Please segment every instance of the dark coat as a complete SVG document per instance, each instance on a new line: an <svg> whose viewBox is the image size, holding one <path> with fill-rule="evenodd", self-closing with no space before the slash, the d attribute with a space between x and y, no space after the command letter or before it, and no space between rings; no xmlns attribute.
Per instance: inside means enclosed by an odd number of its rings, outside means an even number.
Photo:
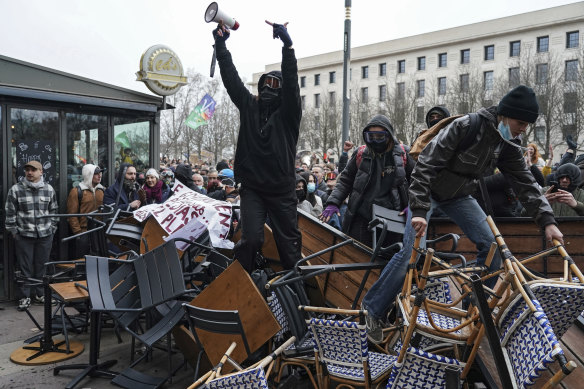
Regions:
<svg viewBox="0 0 584 389"><path fill-rule="evenodd" d="M497 106L482 108L477 112L482 118L481 127L474 143L465 150L456 150L469 129L470 123L468 115L457 119L437 134L421 153L411 177L409 192L410 208L414 217L425 217L430 207L431 197L439 201L454 199L477 192L478 178L496 167L509 179L515 192L530 216L535 218L536 223L542 227L555 222L551 207L540 191L533 176L527 168L520 147L504 140L497 130Z"/></svg>
<svg viewBox="0 0 584 389"><path fill-rule="evenodd" d="M130 165L126 163L121 163L119 171L115 183L106 189L104 193L103 203L106 205L110 205L115 203L119 192L120 194L118 203L114 207L114 209L119 209L123 211L128 210L129 204L136 200L141 200L139 193L139 185L136 181L134 188L130 193L130 196L122 189L125 176L125 170Z"/></svg>
<svg viewBox="0 0 584 389"><path fill-rule="evenodd" d="M248 187L264 193L293 193L295 189L295 158L301 118L302 114L297 71L297 65L294 50L289 48L282 48L282 77L281 104L269 117L266 123L261 123L260 116L260 104L257 97L251 94L241 80L232 61L231 55L227 49L224 41L217 40L215 46L223 83L231 99L240 112L240 126L234 165L235 180L241 183L242 187Z"/></svg>

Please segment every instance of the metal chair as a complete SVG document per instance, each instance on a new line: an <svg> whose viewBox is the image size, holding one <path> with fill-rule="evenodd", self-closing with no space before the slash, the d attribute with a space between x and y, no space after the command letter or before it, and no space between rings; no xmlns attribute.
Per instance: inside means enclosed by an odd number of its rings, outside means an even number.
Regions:
<svg viewBox="0 0 584 389"><path fill-rule="evenodd" d="M205 351L197 330L227 335L236 336L239 342L243 345L248 356L252 353L247 340L239 314L238 310L216 310L201 308L186 303L182 305L186 314L190 329L200 349L197 359L195 370L195 379L197 379L199 371L202 356ZM240 367L237 363L229 357L230 362L235 366Z"/></svg>

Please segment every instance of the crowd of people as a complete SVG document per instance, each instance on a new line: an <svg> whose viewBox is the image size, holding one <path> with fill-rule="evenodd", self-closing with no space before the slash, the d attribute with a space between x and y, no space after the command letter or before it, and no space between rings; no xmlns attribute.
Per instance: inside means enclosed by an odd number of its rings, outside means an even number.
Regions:
<svg viewBox="0 0 584 389"><path fill-rule="evenodd" d="M193 191L215 199L239 204L241 208L238 224L243 234L234 249L234 256L250 274L256 269L263 241L264 222L271 226L282 265L290 270L301 257L301 237L297 222L297 208L305 211L367 245L373 246L373 235L369 228L374 204L401 213L406 221L402 249L392 257L363 299L363 306L367 311L368 335L373 342L381 341L383 323L403 282L415 239L423 240L430 217L439 215L451 218L477 247L477 264L483 265L494 237L486 222L486 214L497 216L531 216L545 233L546 239L564 241L554 216L584 216L584 194L581 171L584 167L584 155L576 156L578 146L569 135L566 140L568 147L559 164L552 166L552 148L547 162L543 160L536 144L521 147L521 135L538 117L539 108L534 91L526 86L515 87L496 105L453 119L446 107L432 107L425 116L428 132L450 120L425 146L415 161L409 147L399 140L389 118L383 115L374 115L362 130L363 145L356 147L350 140L343 143L343 151L337 163L313 160L309 163L296 158L301 110L296 60L286 25L267 22L272 28L273 37L282 40L282 70L266 73L259 79L257 96L251 94L239 77L226 46L230 31L221 24L213 31L216 53L225 89L240 112L240 127L235 159L219 161L214 167L209 164L192 165L184 161L161 158L158 168L139 169L128 159L120 162L114 184L105 189L101 181L103 171L98 165L86 164L82 169L82 182L72 188L67 199L67 212L71 214L89 213L104 203L122 211L132 211L146 205L163 203L171 196L174 185L179 182ZM58 220L49 216L58 210L54 189L42 180L42 166L35 160L25 165L26 178L9 189L6 205L6 228L14 237L17 260L24 277L41 278ZM26 309L32 300L43 301L42 290L31 290L23 285L19 309ZM81 215L68 218L71 235L87 231L87 220ZM501 259L497 252L489 267L494 270L500 267ZM88 249L80 239L75 255L83 255ZM396 241L390 234L386 239Z"/></svg>

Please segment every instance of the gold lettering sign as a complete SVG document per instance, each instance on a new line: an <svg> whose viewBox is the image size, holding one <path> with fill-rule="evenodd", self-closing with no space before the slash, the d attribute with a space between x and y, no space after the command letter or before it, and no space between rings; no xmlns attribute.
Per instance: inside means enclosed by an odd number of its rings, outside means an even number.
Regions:
<svg viewBox="0 0 584 389"><path fill-rule="evenodd" d="M136 73L137 77L137 81L142 81L153 93L163 96L175 94L180 88L187 83L187 79L184 74L181 62L177 55L169 47L162 45L155 45L146 50L143 54L140 61L140 70Z"/></svg>

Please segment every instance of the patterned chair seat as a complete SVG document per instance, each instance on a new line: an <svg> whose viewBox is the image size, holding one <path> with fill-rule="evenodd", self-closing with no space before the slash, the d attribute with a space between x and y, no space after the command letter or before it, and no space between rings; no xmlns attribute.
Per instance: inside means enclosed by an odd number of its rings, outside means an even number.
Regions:
<svg viewBox="0 0 584 389"><path fill-rule="evenodd" d="M521 388L535 383L547 366L554 362L556 357L563 352L547 317L538 301L533 299L532 302L536 308L536 312L532 312L521 295L517 295L501 315L498 323L501 343L506 361L509 367L510 372L517 386Z"/></svg>
<svg viewBox="0 0 584 389"><path fill-rule="evenodd" d="M210 389L269 389L263 368L258 368L246 370L217 378L207 383L207 388Z"/></svg>
<svg viewBox="0 0 584 389"><path fill-rule="evenodd" d="M572 284L553 282L541 282L537 281L528 283L530 288L547 316L557 338L560 339L584 310L584 285L580 284Z"/></svg>
<svg viewBox="0 0 584 389"><path fill-rule="evenodd" d="M449 368L460 372L464 368L465 364L457 360L429 353L410 346L407 351L403 362L400 367L395 363L389 378L386 389L429 389L442 388L446 387L446 369Z"/></svg>
<svg viewBox="0 0 584 389"><path fill-rule="evenodd" d="M376 380L383 375L388 373L397 359L396 356L369 351L369 365L372 382ZM358 381L364 382L365 378L364 373L362 368L347 366L331 363L326 363L327 369L330 374L337 377Z"/></svg>

